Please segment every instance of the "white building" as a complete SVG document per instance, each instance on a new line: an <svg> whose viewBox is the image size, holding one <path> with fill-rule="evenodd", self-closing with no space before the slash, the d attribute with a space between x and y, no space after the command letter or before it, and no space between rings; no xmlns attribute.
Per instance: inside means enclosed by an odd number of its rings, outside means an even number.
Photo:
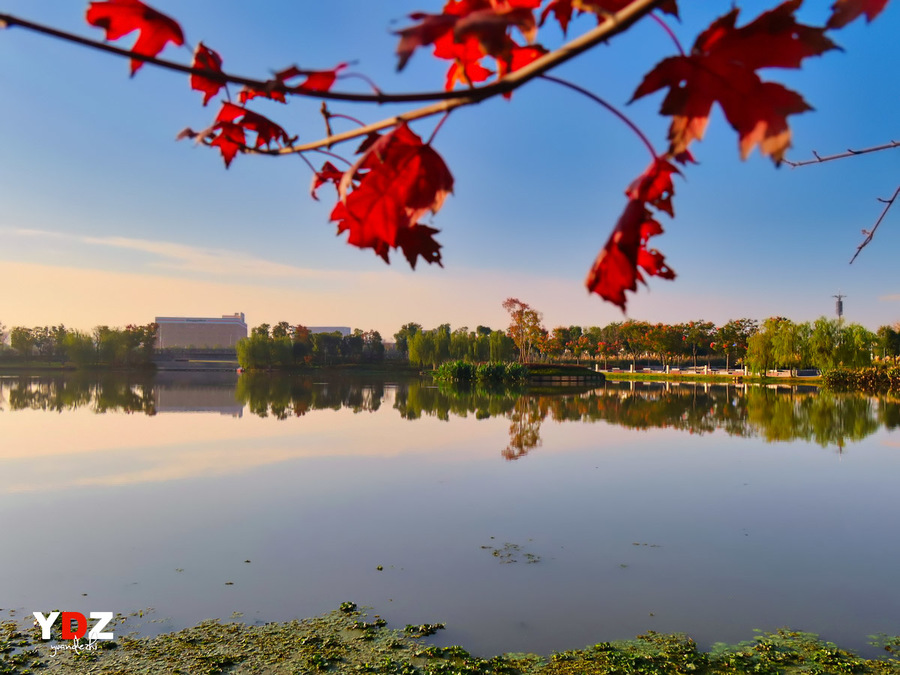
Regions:
<svg viewBox="0 0 900 675"><path fill-rule="evenodd" d="M220 318L186 317L156 317L155 321L159 326L157 336L156 348L230 348L235 346L238 340L247 337L248 331L244 313L236 313L232 315L224 315Z"/></svg>

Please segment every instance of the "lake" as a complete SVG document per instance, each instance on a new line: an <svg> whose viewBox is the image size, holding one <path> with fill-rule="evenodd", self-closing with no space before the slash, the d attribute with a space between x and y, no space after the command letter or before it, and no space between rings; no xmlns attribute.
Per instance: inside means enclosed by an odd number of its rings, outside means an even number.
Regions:
<svg viewBox="0 0 900 675"><path fill-rule="evenodd" d="M480 656L512 651L551 652L653 631L687 632L705 649L715 641L737 642L783 626L809 631L870 656L869 633L900 633L899 539L894 519L900 510L900 404L886 399L818 393L813 389L619 382L577 389L461 390L417 379L326 375L303 377L221 373L162 373L141 378L106 375L0 376L0 503L5 543L0 562L0 607L23 614L53 610L130 612L152 608L141 630L152 634L239 612L248 623L317 616L348 600L372 608L393 626L444 621L448 627L432 639L438 644L460 644Z"/></svg>

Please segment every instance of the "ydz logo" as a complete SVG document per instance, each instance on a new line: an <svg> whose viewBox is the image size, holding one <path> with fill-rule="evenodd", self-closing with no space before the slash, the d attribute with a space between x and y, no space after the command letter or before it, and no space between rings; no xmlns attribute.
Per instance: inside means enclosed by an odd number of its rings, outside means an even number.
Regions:
<svg viewBox="0 0 900 675"><path fill-rule="evenodd" d="M42 630L42 639L51 640L51 628L61 614L61 639L66 640L75 640L83 638L87 632L89 641L100 640L113 640L115 635L111 632L100 632L113 620L114 612L90 612L90 619L98 619L88 634L88 620L84 615L78 612L52 612L46 616L42 613L36 611L32 613ZM73 631L73 623L77 626Z"/></svg>

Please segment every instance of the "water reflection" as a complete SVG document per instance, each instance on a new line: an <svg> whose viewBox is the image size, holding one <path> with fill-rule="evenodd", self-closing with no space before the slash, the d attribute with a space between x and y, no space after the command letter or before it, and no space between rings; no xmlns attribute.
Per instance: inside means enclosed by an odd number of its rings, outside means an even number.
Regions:
<svg viewBox="0 0 900 675"><path fill-rule="evenodd" d="M885 533L885 514L897 512L898 438L882 429L900 427L898 402L786 388L612 383L592 388L507 390L441 387L419 379L164 373L142 379L96 374L0 377L0 507L8 541L23 544L0 561L4 605L29 612L45 607L130 610L153 606L176 627L242 610L250 620L272 621L319 614L348 599L377 608L393 624L446 620L448 643L462 643L484 654L529 649L545 653L650 630L687 631L703 643L746 639L754 628L798 627L859 649L870 632L894 632L900 595L895 582L900 543ZM506 551L516 546L541 558L540 564L501 565L486 547ZM60 516L75 508L91 517L89 527L58 527ZM838 449L868 437L839 461L816 444Z"/></svg>
<svg viewBox="0 0 900 675"><path fill-rule="evenodd" d="M349 409L356 413L377 411L387 402L403 419L414 420L427 416L447 421L452 416L477 418L504 417L509 420L509 440L501 455L510 461L520 458L541 445L541 426L544 421L602 422L639 430L668 428L699 435L720 431L732 436L759 437L770 443L802 440L841 449L872 434L882 425L891 430L900 426L900 403L895 400L829 393L810 387L759 387L755 386L625 382L609 382L594 388L494 388L435 385L428 380L402 379L392 383L381 378L325 377L321 375L293 377L264 374L199 373L167 373L139 377L110 374L80 374L0 378L0 409L60 411L86 408L97 413L116 412L137 413L212 412L239 418L245 409L255 416L282 419L304 416L311 411Z"/></svg>

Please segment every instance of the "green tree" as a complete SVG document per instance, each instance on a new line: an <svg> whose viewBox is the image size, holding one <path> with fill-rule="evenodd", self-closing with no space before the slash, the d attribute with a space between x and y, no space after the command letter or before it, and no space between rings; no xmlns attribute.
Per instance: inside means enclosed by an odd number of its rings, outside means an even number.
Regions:
<svg viewBox="0 0 900 675"><path fill-rule="evenodd" d="M840 320L830 319L822 316L813 323L809 346L810 363L824 373L839 365L840 361L839 353L842 329Z"/></svg>
<svg viewBox="0 0 900 675"><path fill-rule="evenodd" d="M17 351L26 361L31 358L35 342L32 329L20 326L15 326L10 332L10 344L11 348Z"/></svg>
<svg viewBox="0 0 900 675"><path fill-rule="evenodd" d="M360 329L354 329L350 335L342 336L340 350L342 361L352 363L359 363L362 359L364 343L363 336L363 331Z"/></svg>
<svg viewBox="0 0 900 675"><path fill-rule="evenodd" d="M341 332L335 331L330 333L315 333L310 336L312 344L312 351L314 362L324 365L332 365L339 358L342 338Z"/></svg>
<svg viewBox="0 0 900 675"><path fill-rule="evenodd" d="M383 340L379 332L374 330L370 330L363 333L363 360L369 362L379 362L383 360L385 351Z"/></svg>
<svg viewBox="0 0 900 675"><path fill-rule="evenodd" d="M450 359L450 339L451 333L450 324L442 324L435 329L434 339L435 351L435 357L434 355L435 364L444 362Z"/></svg>
<svg viewBox="0 0 900 675"><path fill-rule="evenodd" d="M408 354L410 363L421 366L431 365L432 367L436 366L435 336L434 331L420 331L408 337Z"/></svg>
<svg viewBox="0 0 900 675"><path fill-rule="evenodd" d="M269 340L268 336L253 330L248 338L242 338L236 344L237 359L241 367L247 370L262 369L270 367L271 363L270 359Z"/></svg>
<svg viewBox="0 0 900 675"><path fill-rule="evenodd" d="M890 359L895 360L900 354L900 333L892 326L885 325L878 328L876 333L877 339L877 354L883 359Z"/></svg>
<svg viewBox="0 0 900 675"><path fill-rule="evenodd" d="M489 358L491 362L507 362L512 361L515 355L516 349L514 341L504 332L499 330L495 330L489 335L490 354Z"/></svg>
<svg viewBox="0 0 900 675"><path fill-rule="evenodd" d="M849 324L843 328L840 352L842 366L853 368L860 368L871 365L872 353L878 341L877 335L858 324Z"/></svg>
<svg viewBox="0 0 900 675"><path fill-rule="evenodd" d="M788 319L783 318L774 325L774 332L772 338L773 356L777 364L788 367L793 375L797 368L801 367L808 359L811 330L809 323L796 323Z"/></svg>
<svg viewBox="0 0 900 675"><path fill-rule="evenodd" d="M754 372L765 375L767 371L775 365L774 360L774 351L773 342L774 326L770 328L768 324L773 319L767 319L760 330L751 336L748 341L748 348L746 356L746 362Z"/></svg>
<svg viewBox="0 0 900 675"><path fill-rule="evenodd" d="M396 347L399 352L404 355L408 355L408 341L409 337L421 331L422 327L421 324L411 322L403 325L400 330L396 333L394 335Z"/></svg>
<svg viewBox="0 0 900 675"><path fill-rule="evenodd" d="M468 361L472 360L472 353L471 344L475 339L475 333L470 334L467 327L463 326L453 331L450 336L450 358L453 360L464 360Z"/></svg>
<svg viewBox="0 0 900 675"><path fill-rule="evenodd" d="M271 330L271 336L274 338L281 338L290 337L293 331L291 325L285 321L281 321L276 324Z"/></svg>
<svg viewBox="0 0 900 675"><path fill-rule="evenodd" d="M84 367L96 364L97 354L93 340L90 334L79 331L69 331L64 340L64 344L66 360L70 361L78 367Z"/></svg>

